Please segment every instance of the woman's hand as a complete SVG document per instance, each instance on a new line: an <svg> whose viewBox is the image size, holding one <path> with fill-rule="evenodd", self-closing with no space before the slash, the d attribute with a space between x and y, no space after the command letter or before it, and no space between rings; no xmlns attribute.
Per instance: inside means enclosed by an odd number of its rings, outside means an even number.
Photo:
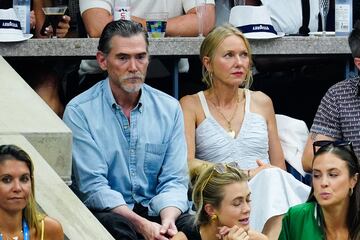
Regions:
<svg viewBox="0 0 360 240"><path fill-rule="evenodd" d="M225 226L220 228L219 231L218 238L224 240L248 240L250 239L248 233L242 228L236 225L231 228L229 228Z"/></svg>
<svg viewBox="0 0 360 240"><path fill-rule="evenodd" d="M70 25L69 23L71 19L70 16L65 15L61 18L63 19L60 21L56 30L56 34L58 38L64 38L68 32L70 27ZM53 32L53 30L51 26L49 26L45 29L45 33L47 36L51 36Z"/></svg>
<svg viewBox="0 0 360 240"><path fill-rule="evenodd" d="M256 175L258 173L263 170L267 168L270 168L275 167L270 164L267 164L260 160L256 160L256 162L258 165L258 167L253 169L250 169L248 173L249 173L249 177L250 179Z"/></svg>
<svg viewBox="0 0 360 240"><path fill-rule="evenodd" d="M268 237L265 235L261 233L251 230L248 231L249 239L252 240L268 240Z"/></svg>

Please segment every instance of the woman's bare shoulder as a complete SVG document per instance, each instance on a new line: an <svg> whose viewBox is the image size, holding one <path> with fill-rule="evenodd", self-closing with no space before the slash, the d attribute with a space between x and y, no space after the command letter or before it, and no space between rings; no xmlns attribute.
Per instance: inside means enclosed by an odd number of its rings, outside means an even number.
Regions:
<svg viewBox="0 0 360 240"><path fill-rule="evenodd" d="M45 233L45 239L59 240L63 240L64 238L64 233L61 224L56 220L50 217L46 216L44 219Z"/></svg>
<svg viewBox="0 0 360 240"><path fill-rule="evenodd" d="M199 94L193 94L191 95L187 95L181 98L180 101L181 106L183 110L193 110L193 111L197 109L200 105L200 101L198 95Z"/></svg>
<svg viewBox="0 0 360 240"><path fill-rule="evenodd" d="M198 98L198 94L194 94L190 95L187 95L183 97L180 99L180 103L190 104L198 101L199 97Z"/></svg>
<svg viewBox="0 0 360 240"><path fill-rule="evenodd" d="M251 99L253 104L254 102L257 106L262 107L260 106L267 107L270 105L272 106L273 105L272 101L270 97L264 93L260 91L251 91Z"/></svg>

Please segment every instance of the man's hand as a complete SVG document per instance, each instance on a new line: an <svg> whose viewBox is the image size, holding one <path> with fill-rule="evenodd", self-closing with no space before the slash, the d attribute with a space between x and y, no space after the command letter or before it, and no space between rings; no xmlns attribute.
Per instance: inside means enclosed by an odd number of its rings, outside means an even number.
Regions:
<svg viewBox="0 0 360 240"><path fill-rule="evenodd" d="M160 213L162 225L160 232L161 234L165 236L172 237L178 232L175 222L178 217L181 213L181 212L178 208L174 207L167 207L163 209L162 209Z"/></svg>
<svg viewBox="0 0 360 240"><path fill-rule="evenodd" d="M71 19L69 16L65 15L64 15L58 25L57 30L56 28L56 33L57 37L62 38L64 38L68 32L70 27L70 25L69 23ZM53 34L53 30L51 26L47 26L45 30L45 34L48 36L50 36Z"/></svg>
<svg viewBox="0 0 360 240"><path fill-rule="evenodd" d="M157 223L146 220L143 223L139 230L141 231L138 231L142 234L145 239L146 240L167 240L170 239L165 236L161 232L162 225L161 225Z"/></svg>
<svg viewBox="0 0 360 240"><path fill-rule="evenodd" d="M35 29L36 21L36 19L35 14L33 9L30 13L30 29Z"/></svg>
<svg viewBox="0 0 360 240"><path fill-rule="evenodd" d="M176 225L175 226L175 221L169 219L165 219L167 220L162 221L161 230L160 228L160 233L165 236L173 237L178 231Z"/></svg>

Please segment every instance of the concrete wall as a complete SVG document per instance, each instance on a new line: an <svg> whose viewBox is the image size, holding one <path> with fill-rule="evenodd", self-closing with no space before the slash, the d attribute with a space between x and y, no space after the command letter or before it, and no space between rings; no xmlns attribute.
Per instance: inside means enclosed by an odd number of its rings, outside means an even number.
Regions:
<svg viewBox="0 0 360 240"><path fill-rule="evenodd" d="M65 182L70 183L71 169L71 148L72 142L71 131L53 111L49 107L27 84L11 67L0 55L0 107L1 111L0 118L0 134L10 134L19 133L26 137L42 156L53 168Z"/></svg>
<svg viewBox="0 0 360 240"><path fill-rule="evenodd" d="M56 219L61 223L67 239L74 240L109 240L113 239L112 237L87 208L83 204L51 167L25 137L18 135L4 135L0 135L0 145L5 144L13 144L18 146L25 150L30 156L34 163L35 191L35 196L38 204L43 211L49 216Z"/></svg>
<svg viewBox="0 0 360 240"><path fill-rule="evenodd" d="M14 144L24 149L30 156L34 162L35 174L35 191L36 199L40 209L50 216L56 219L62 224L65 235L65 239L76 240L109 240L114 239L70 189L66 183L70 183L71 169L71 156L72 136L70 130L63 122L11 67L4 59L0 56L0 144Z"/></svg>

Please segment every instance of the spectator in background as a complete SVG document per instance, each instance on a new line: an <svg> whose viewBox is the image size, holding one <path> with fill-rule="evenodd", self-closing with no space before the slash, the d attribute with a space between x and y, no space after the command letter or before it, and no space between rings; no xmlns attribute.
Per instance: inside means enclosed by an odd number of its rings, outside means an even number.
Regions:
<svg viewBox="0 0 360 240"><path fill-rule="evenodd" d="M359 175L360 169L358 160L352 148L351 142L339 141L319 141L314 143L314 159L312 165L312 188L310 196L306 203L290 208L288 212L284 217L282 225L282 229L279 240L305 240L310 239L314 240L331 239L345 239L356 240L360 239L360 192Z"/></svg>
<svg viewBox="0 0 360 240"><path fill-rule="evenodd" d="M53 61L38 59L17 59L7 58L7 60L11 65L37 93L50 107L59 117L62 117L64 109L61 97L60 81L63 68L62 64L59 64L58 60ZM32 8L31 15L31 31L36 38L49 38L52 34L52 28L50 25L46 27L45 32L41 33L41 30L45 21L45 16L42 9L45 5L45 0L32 0L31 3ZM70 27L69 23L71 17L64 15L57 28L57 37L62 38L66 36ZM12 8L12 0L2 0L0 3L0 8Z"/></svg>
<svg viewBox="0 0 360 240"><path fill-rule="evenodd" d="M269 11L272 23L272 24L277 32L282 32L286 34L304 34L300 29L303 23L302 1L298 0L297 1L277 0L246 0L246 5L253 5L255 6L262 5L266 6ZM307 34L309 31L314 32L318 31L318 24L319 4L318 0L309 0L309 9L308 11L309 17L307 26L304 27L308 28Z"/></svg>
<svg viewBox="0 0 360 240"><path fill-rule="evenodd" d="M297 55L281 55L265 56L258 55L254 57L254 82L252 89L262 91L269 95L274 103L275 113L282 114L305 121L309 128L311 125L318 105L322 96L330 86L344 78L347 56ZM310 0L308 12L301 2L307 2L298 0L294 1L280 0L247 0L246 5L265 5L269 10L272 22L276 31L291 35L301 35L306 36L308 32L316 32L321 30L319 18L319 2L316 0ZM334 1L331 0L329 19L327 29L329 31L334 31L334 17L333 11ZM302 32L298 31L302 28Z"/></svg>
<svg viewBox="0 0 360 240"><path fill-rule="evenodd" d="M167 240L177 233L177 225L181 230L181 223L175 220L188 209L187 192L188 180L183 119L180 106L177 100L144 84L149 59L147 34L140 24L130 21L122 20L108 22L100 38L97 55L97 60L101 68L108 73L109 77L71 100L65 109L64 120L73 133L73 187L79 197L116 239L136 239L141 238Z"/></svg>
<svg viewBox="0 0 360 240"><path fill-rule="evenodd" d="M9 239L22 239L26 240L31 239L45 240L44 235L47 239L56 240L64 240L64 234L60 223L53 219L40 213L36 208L34 174L34 167L31 159L27 153L20 148L14 145L1 145L0 148L0 231L0 239L6 240Z"/></svg>
<svg viewBox="0 0 360 240"><path fill-rule="evenodd" d="M302 161L303 167L305 171L311 171L312 167L313 155L312 146L313 142L320 140L342 140L351 141L353 144L355 152L358 157L360 156L360 103L359 84L360 78L357 76L345 80L338 83L329 88L322 100L317 110L304 151ZM348 41L356 68L360 70L360 21L358 21L348 38Z"/></svg>
<svg viewBox="0 0 360 240"><path fill-rule="evenodd" d="M172 0L174 1L162 0L149 1L147 0L131 0L131 15L132 20L141 23L145 28L145 14L148 12L155 12L164 11L165 5L168 12L168 19L166 29L166 36L172 37L179 36L198 36L198 29L195 0ZM80 9L85 27L89 37L99 37L105 25L113 20L114 1L108 0L100 0L96 1L80 0ZM79 69L80 87L80 91L87 88L104 77L103 73L95 61L82 61ZM164 61L160 63L158 59L152 59L149 68L148 78L159 78L168 77L169 64ZM205 24L204 31L205 35L212 29L215 24L215 11L214 0L208 0L206 7ZM187 66L188 62L181 61ZM183 65L184 71L188 67Z"/></svg>

